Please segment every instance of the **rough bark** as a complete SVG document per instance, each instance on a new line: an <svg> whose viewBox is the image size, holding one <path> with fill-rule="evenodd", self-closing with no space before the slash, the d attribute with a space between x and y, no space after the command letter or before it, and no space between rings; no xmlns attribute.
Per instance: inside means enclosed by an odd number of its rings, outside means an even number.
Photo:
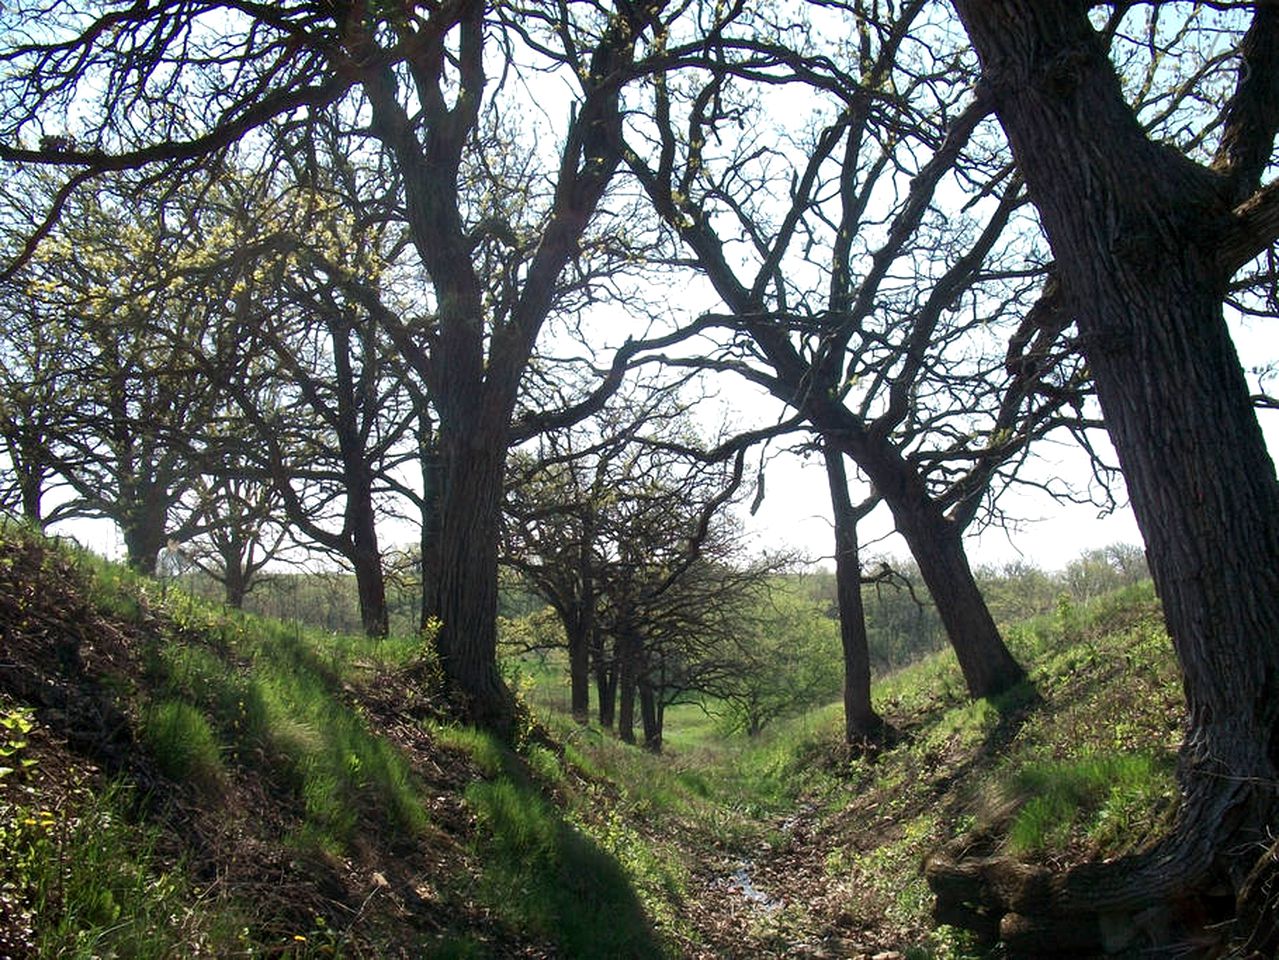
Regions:
<svg viewBox="0 0 1279 960"><path fill-rule="evenodd" d="M827 445L824 454L832 501L836 542L835 573L844 666L844 686L845 742L849 744L863 743L880 732L884 720L872 709L870 662L862 596L857 528L858 516L849 496L847 477L841 453Z"/></svg>
<svg viewBox="0 0 1279 960"><path fill-rule="evenodd" d="M440 575L437 605L442 623L437 639L442 668L468 719L501 735L513 734L514 700L497 670L498 529L503 488L506 420L460 433L444 422L441 431L445 477L440 542ZM467 423L483 423L476 416Z"/></svg>
<svg viewBox="0 0 1279 960"><path fill-rule="evenodd" d="M1122 97L1118 78L1081 5L955 1L983 64L984 76L1053 248L1064 295L1076 319L1108 427L1120 461L1183 675L1189 718L1179 771L1183 797L1175 832L1155 851L1109 864L1085 866L1043 879L1039 897L1009 903L1004 935L1024 939L1048 918L1159 909L1223 883L1238 891L1267 845L1279 805L1279 487L1221 309L1227 274L1218 250L1230 240L1233 183L1148 139Z"/></svg>

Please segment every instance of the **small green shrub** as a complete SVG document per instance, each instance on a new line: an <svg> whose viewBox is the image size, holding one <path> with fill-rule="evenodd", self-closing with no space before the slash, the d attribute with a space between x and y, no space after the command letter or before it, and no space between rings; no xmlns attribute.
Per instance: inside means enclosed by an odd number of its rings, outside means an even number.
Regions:
<svg viewBox="0 0 1279 960"><path fill-rule="evenodd" d="M13 775L31 766L35 761L23 755L28 746L27 736L33 727L34 712L31 708L18 706L0 711L0 779Z"/></svg>

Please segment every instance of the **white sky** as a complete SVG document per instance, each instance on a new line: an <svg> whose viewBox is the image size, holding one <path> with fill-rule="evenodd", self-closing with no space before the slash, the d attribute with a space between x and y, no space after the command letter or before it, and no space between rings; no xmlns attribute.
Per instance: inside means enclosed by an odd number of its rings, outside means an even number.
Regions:
<svg viewBox="0 0 1279 960"><path fill-rule="evenodd" d="M1058 570L1087 550L1119 542L1141 545L1142 539L1133 514L1126 504L1109 515L1101 515L1095 507L1058 502L1043 494L1014 490L1000 503L1006 513L1020 521L1008 530L992 528L965 538L970 562L975 565L998 565L1021 559L1048 571ZM795 547L814 559L829 559L833 549L833 530L824 464L818 457L805 461L789 456L777 458L767 469L766 496L755 517L744 518L748 528L758 537L761 548ZM1255 321L1232 324L1236 345L1245 366L1252 367L1279 361L1279 333L1274 322ZM1088 479L1088 466L1079 448L1063 443L1041 447L1037 475L1056 478L1082 488ZM904 558L910 554L903 541L892 533L892 520L886 508L881 505L858 530L864 561L878 554ZM1279 449L1279 410L1260 410L1257 415L1273 459ZM1104 437L1096 436L1099 448L1107 449ZM859 499L854 485L852 498ZM1106 460L1115 463L1113 453Z"/></svg>

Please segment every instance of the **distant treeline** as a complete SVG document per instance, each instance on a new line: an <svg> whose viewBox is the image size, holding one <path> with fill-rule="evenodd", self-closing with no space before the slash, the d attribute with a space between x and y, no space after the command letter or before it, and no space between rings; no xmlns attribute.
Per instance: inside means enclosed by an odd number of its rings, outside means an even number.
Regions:
<svg viewBox="0 0 1279 960"><path fill-rule="evenodd" d="M976 576L993 616L1001 627L1053 609L1063 595L1078 603L1148 577L1142 548L1127 544L1115 544L1086 551L1059 571L1045 571L1028 560L976 568ZM863 592L872 669L878 674L895 669L946 646L946 634L914 562L894 559L867 563ZM355 578L338 572L273 573L262 577L245 600L245 610L337 633L358 633L362 629ZM392 634L403 635L416 631L421 586L412 576L388 577L388 606ZM834 572L824 570L783 575L833 621L838 618ZM499 594L500 614L505 620L515 620L541 610L544 605L514 577L508 575ZM193 591L214 600L221 598L221 586L197 571L188 580ZM401 569L415 569L408 562Z"/></svg>

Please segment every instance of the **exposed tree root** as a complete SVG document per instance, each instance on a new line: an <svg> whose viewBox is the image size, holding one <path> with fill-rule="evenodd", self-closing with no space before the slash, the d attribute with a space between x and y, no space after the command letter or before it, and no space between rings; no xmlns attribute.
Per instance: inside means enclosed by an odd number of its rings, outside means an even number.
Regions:
<svg viewBox="0 0 1279 960"><path fill-rule="evenodd" d="M1009 958L1032 958L1099 956L1135 949L1145 956L1207 957L1220 955L1231 941L1231 957L1274 958L1279 947L1279 843L1273 844L1256 859L1257 843L1239 840L1242 830L1224 831L1228 819L1212 821L1222 829L1178 830L1145 852L1107 862L1080 864L1063 870L1019 862L1007 857L973 857L956 848L936 855L926 864L926 878L937 900L933 916L940 922L968 929L987 943L1001 942ZM1255 860L1241 885L1231 881L1248 858Z"/></svg>

